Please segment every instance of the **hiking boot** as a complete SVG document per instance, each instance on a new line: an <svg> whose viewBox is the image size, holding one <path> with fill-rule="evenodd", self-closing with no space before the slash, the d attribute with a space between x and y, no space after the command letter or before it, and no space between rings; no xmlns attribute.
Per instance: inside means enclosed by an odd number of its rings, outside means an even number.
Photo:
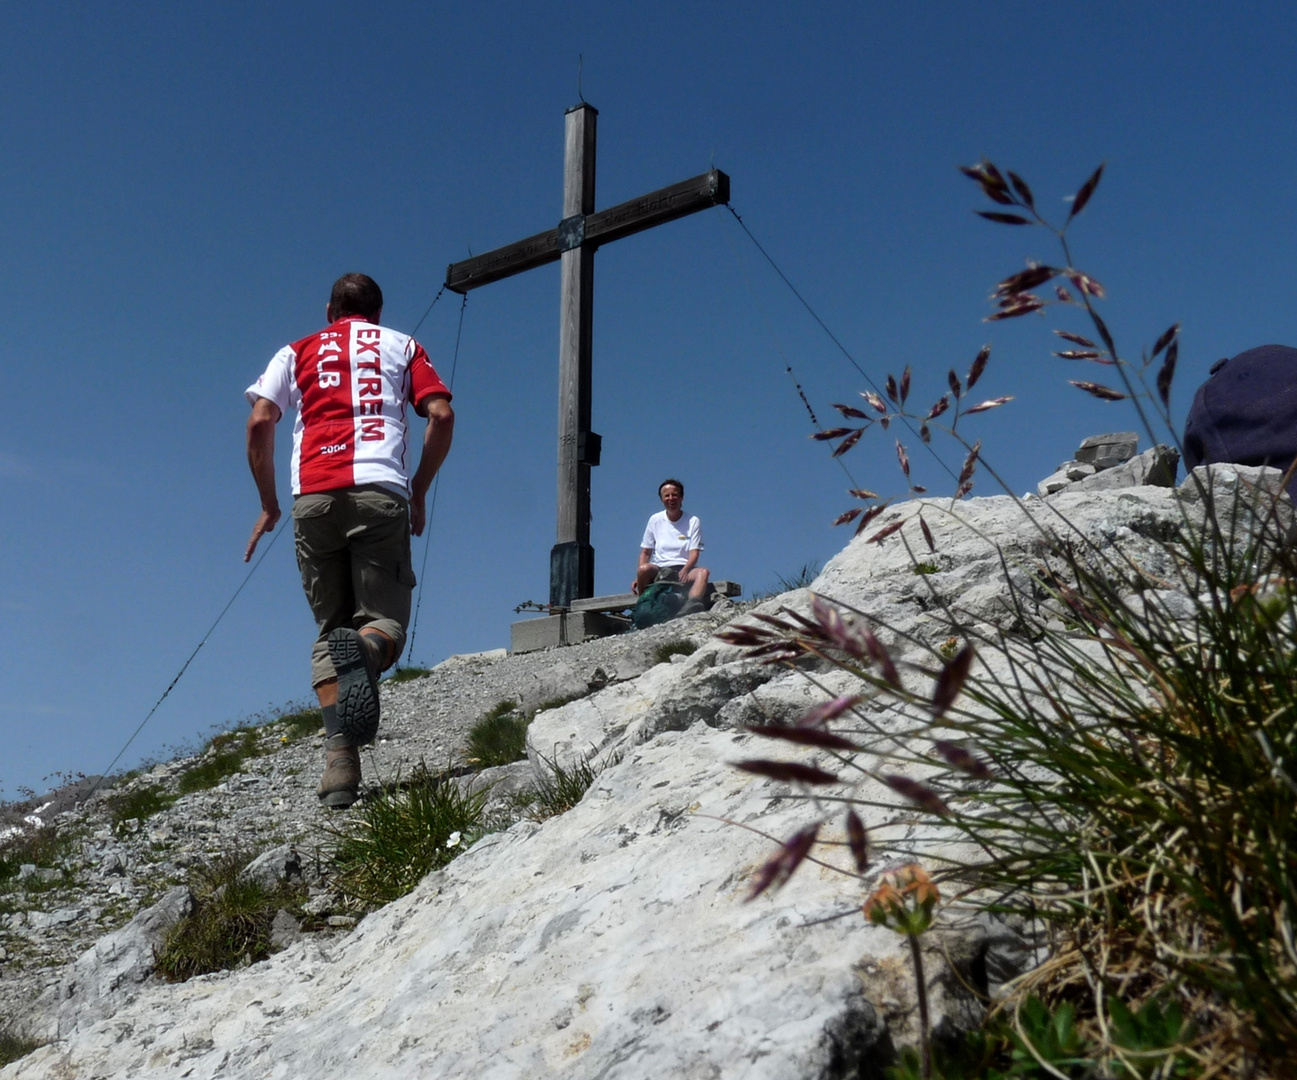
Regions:
<svg viewBox="0 0 1297 1080"><path fill-rule="evenodd" d="M678 615L682 617L706 610L706 605L704 600L700 598L689 598L680 609Z"/></svg>
<svg viewBox="0 0 1297 1080"><path fill-rule="evenodd" d="M343 627L331 631L327 639L330 656L338 678L337 718L340 732L352 746L364 745L373 741L379 727L378 660L373 654L373 650L360 633L352 629Z"/></svg>
<svg viewBox="0 0 1297 1080"><path fill-rule="evenodd" d="M346 741L346 736L337 735L326 738L326 762L318 793L321 803L329 808L340 809L349 807L357 800L361 776L358 751Z"/></svg>

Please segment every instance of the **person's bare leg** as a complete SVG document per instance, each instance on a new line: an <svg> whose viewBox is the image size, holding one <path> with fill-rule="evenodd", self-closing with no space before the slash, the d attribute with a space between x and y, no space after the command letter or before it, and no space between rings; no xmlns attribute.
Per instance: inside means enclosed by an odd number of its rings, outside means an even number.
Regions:
<svg viewBox="0 0 1297 1080"><path fill-rule="evenodd" d="M371 627L364 627L360 632L361 636L368 639L379 647L377 655L380 660L378 667L380 672L390 667L395 660L395 644L392 638L378 629Z"/></svg>
<svg viewBox="0 0 1297 1080"><path fill-rule="evenodd" d="M690 585L689 598L701 601L705 595L709 579L709 571L704 568L696 567L690 572L689 579Z"/></svg>

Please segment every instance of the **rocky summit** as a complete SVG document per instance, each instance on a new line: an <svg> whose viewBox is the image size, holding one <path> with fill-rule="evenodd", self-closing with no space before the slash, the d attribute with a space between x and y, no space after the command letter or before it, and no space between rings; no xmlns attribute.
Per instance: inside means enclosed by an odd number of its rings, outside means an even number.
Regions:
<svg viewBox="0 0 1297 1080"><path fill-rule="evenodd" d="M1057 510L1076 534L1156 568L1160 536L1200 509L1193 487L1131 486L1092 490L1074 482L1043 499L924 500L891 507L873 523L880 529L922 511L936 548L919 569L903 542L853 539L811 586L754 606L727 605L646 631L535 653L456 656L411 682L383 685L383 737L364 760L367 782L407 773L420 762L458 774L461 786L492 784L495 829L402 898L357 917L332 890L323 829L338 822L314 805L320 744L271 724L245 737L256 751L214 787L179 795L180 782L205 756L167 762L44 819L69 841L61 864L26 891L10 890L0 971L5 1018L47 1043L0 1071L2 1077L388 1077L757 1078L807 1080L877 1077L897 1048L915 1039L916 1003L904 939L861 918L860 904L880 873L917 852L930 859L951 842L919 816L883 807L866 824L878 839L874 865L862 880L825 866L805 866L783 889L747 902L752 874L813 812L786 784L734 769L733 761L772 753L746 726L787 722L856 684L831 666L762 664L713 636L720 626L780 610L810 612L813 591L866 613L902 667L949 631L948 613L999 628L1026 617L1046 623L1063 617L1029 579ZM153 947L193 902L189 877L205 861L235 850L262 854L250 873L306 880L312 917L276 927L281 951L260 962L171 984L152 973ZM965 1029L981 1015L977 995L1021 970L1029 954L1013 928L948 907L925 940L934 1024ZM528 730L528 761L470 776L463 749L471 723L504 699L529 709L563 700L537 713ZM519 816L502 794L553 765L587 760L606 765L574 808L541 821ZM145 786L176 797L144 818L113 816L122 796ZM1276 486L1274 470L1230 469L1235 480ZM885 733L890 714L879 705L870 720ZM697 647L688 655L659 647L683 641Z"/></svg>

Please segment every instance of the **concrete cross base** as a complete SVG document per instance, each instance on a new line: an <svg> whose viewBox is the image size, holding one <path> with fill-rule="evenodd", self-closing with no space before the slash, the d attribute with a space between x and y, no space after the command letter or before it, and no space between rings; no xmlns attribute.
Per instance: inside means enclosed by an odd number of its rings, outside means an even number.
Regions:
<svg viewBox="0 0 1297 1080"><path fill-rule="evenodd" d="M521 653L561 645L573 644L622 632L629 625L625 619L617 619L598 611L573 611L560 614L518 621L511 624L511 653Z"/></svg>

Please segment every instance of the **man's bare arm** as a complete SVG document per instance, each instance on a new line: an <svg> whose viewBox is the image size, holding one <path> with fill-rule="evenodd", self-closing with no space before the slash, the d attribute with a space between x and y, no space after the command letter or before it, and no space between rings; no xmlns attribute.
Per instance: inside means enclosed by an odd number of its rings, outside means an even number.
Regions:
<svg viewBox="0 0 1297 1080"><path fill-rule="evenodd" d="M448 397L442 393L425 396L415 408L429 420L424 433L423 448L418 468L411 482L410 513L411 534L418 536L422 534L426 522L425 497L452 444L455 418Z"/></svg>
<svg viewBox="0 0 1297 1080"><path fill-rule="evenodd" d="M247 427L247 458L261 502L261 512L256 522L244 556L245 563L250 560L261 537L274 529L281 515L277 497L274 469L275 426L281 417L281 411L275 403L265 398L258 398L253 406Z"/></svg>

